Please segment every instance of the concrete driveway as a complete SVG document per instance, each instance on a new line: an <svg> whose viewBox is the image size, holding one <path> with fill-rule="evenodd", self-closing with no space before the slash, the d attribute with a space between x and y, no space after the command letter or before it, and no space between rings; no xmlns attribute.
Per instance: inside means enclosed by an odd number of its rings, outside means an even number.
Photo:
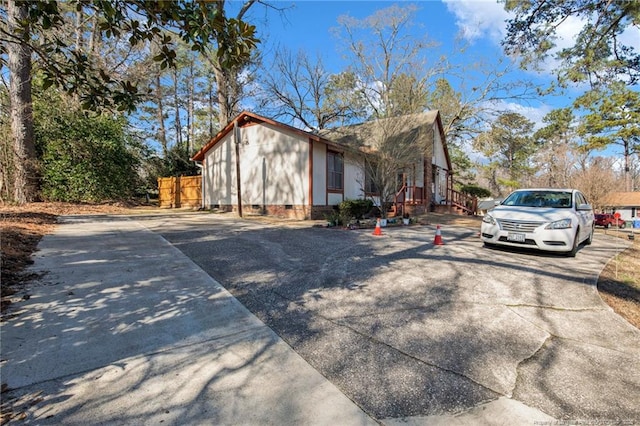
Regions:
<svg viewBox="0 0 640 426"><path fill-rule="evenodd" d="M600 298L594 284L605 263L628 243L598 234L592 246L582 247L576 258L484 248L477 236L478 229L443 227L444 246L434 246L434 226L416 226L385 229L382 237L371 236L371 230L354 231L267 224L257 221L241 221L213 214L139 218L147 228L159 233L227 288L239 301L285 340L293 349L371 416L388 424L396 422L437 422L441 415L461 412L500 398L512 398L558 419L640 420L640 332L614 313Z"/></svg>
<svg viewBox="0 0 640 426"><path fill-rule="evenodd" d="M20 304L21 316L2 325L2 379L13 389L2 398L19 398L15 404L27 411L27 421L39 424L370 424L525 424L551 420L640 422L640 332L611 311L599 298L594 282L605 263L629 243L600 234L574 258L483 249L475 228L442 227L443 246L434 246L434 226L416 226L388 229L378 238L368 230L313 229L307 224L267 224L257 220L238 220L225 214L169 213L148 216L67 218L54 235L43 238L33 270L46 273L32 290L30 299Z"/></svg>

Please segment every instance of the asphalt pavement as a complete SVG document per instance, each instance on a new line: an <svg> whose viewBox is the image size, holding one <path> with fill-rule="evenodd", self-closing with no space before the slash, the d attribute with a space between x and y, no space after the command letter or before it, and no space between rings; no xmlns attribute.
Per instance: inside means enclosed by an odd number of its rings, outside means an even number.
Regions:
<svg viewBox="0 0 640 426"><path fill-rule="evenodd" d="M576 258L484 249L474 228L447 227L442 230L444 246L433 245L435 226L415 226L384 229L383 236L373 237L370 230L315 229L306 224L272 224L205 213L121 217L66 217L55 233L42 239L33 270L44 274L12 320L2 324L2 381L12 389L3 399L12 398L14 407L26 412L27 420L39 424L372 424L529 424L562 420L640 422L640 333L602 302L595 287L597 276L607 261L629 243L599 234L591 246L581 248Z"/></svg>

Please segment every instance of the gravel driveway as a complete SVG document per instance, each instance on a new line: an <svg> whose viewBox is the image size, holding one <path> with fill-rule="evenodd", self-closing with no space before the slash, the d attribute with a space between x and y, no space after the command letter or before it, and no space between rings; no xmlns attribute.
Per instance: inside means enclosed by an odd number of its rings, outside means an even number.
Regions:
<svg viewBox="0 0 640 426"><path fill-rule="evenodd" d="M505 395L560 419L611 419L640 421L640 333L602 302L594 285L606 262L627 243L598 234L591 246L583 247L575 258L483 248L476 228L442 227L443 246L434 246L434 226L386 228L382 237L373 237L370 230L350 231L290 225L276 225L212 214L184 214L134 218L150 229L161 234L231 292L243 304L285 340L292 348L368 413L378 419L432 416L461 411Z"/></svg>

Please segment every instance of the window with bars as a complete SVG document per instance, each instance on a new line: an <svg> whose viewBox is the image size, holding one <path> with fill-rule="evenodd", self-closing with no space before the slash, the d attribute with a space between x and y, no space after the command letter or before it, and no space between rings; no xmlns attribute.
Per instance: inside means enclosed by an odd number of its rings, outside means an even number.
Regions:
<svg viewBox="0 0 640 426"><path fill-rule="evenodd" d="M329 190L343 190L343 181L344 169L343 158L340 153L328 151L327 156L327 179L328 181L327 185Z"/></svg>

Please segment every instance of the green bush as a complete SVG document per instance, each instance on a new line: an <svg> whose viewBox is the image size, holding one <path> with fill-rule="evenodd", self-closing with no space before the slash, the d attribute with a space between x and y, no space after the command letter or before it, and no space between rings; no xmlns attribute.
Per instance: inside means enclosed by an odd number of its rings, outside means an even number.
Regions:
<svg viewBox="0 0 640 426"><path fill-rule="evenodd" d="M328 223L329 226L336 226L340 225L341 219L338 210L333 210L332 212L324 215L325 219Z"/></svg>
<svg viewBox="0 0 640 426"><path fill-rule="evenodd" d="M463 187L462 185L460 192L464 193L468 195L475 196L481 198L487 197L491 196L491 192L487 189L479 186L473 185L464 185Z"/></svg>
<svg viewBox="0 0 640 426"><path fill-rule="evenodd" d="M373 201L369 199L359 199L355 200L346 200L339 204L339 209L341 217L346 218L348 217L352 219L362 219L364 215L370 211L373 207Z"/></svg>
<svg viewBox="0 0 640 426"><path fill-rule="evenodd" d="M41 187L43 199L53 201L78 202L96 202L130 198L138 182L138 159L131 151L127 142L126 121L123 116L91 116L71 107L62 107L61 103L52 99L50 104L41 103L36 106L36 136L41 159L42 183Z"/></svg>

